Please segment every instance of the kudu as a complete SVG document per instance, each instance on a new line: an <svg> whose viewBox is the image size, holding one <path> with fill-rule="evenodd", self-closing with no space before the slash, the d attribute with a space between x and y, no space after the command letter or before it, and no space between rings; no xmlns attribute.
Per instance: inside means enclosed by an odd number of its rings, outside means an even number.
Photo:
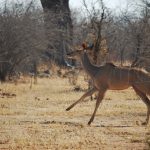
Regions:
<svg viewBox="0 0 150 150"><path fill-rule="evenodd" d="M82 101L88 96L91 96L94 92L98 91L98 95L96 103L95 109L88 123L88 125L90 125L92 121L93 121L98 108L101 102L104 97L105 92L108 90L123 90L132 87L136 93L142 100L146 105L147 107L147 114L146 121L142 124L144 125L148 124L149 120L150 112L150 101L147 95L150 95L150 75L144 71L133 68L123 67L118 67L114 65L111 63L107 63L104 65L99 67L92 64L91 63L89 59L88 54L90 51L88 47L84 44L82 44L82 49L73 51L73 52L67 54L67 57L71 59L75 59L80 58L84 69L85 69L86 73L90 76L93 81L94 85L94 87L83 95L81 98L66 109L68 111L72 108L77 104Z"/></svg>

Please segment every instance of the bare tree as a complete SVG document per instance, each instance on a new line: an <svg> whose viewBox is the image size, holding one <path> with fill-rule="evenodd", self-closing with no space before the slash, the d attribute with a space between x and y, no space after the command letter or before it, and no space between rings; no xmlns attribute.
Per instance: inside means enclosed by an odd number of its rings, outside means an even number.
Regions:
<svg viewBox="0 0 150 150"><path fill-rule="evenodd" d="M44 35L44 31L42 19L42 14L40 10L34 9L31 2L28 6L23 6L23 4L13 3L7 7L7 3L5 3L5 8L0 14L0 23L1 21L0 28L0 74L1 80L5 80L8 75L9 75L15 70L20 68L21 70L27 66L31 66L31 62L36 59L38 62L38 57L41 51L45 46L46 41L45 40Z"/></svg>
<svg viewBox="0 0 150 150"><path fill-rule="evenodd" d="M89 20L90 19L88 24L90 27L91 33L92 33L94 37L93 41L94 41L93 45L90 46L93 46L93 60L94 64L97 64L101 62L98 62L101 56L107 51L105 46L106 46L107 41L106 40L104 30L104 25L107 24L107 17L109 14L108 10L105 5L103 1L104 0L99 0L94 3L92 3L92 9L89 9L87 5L85 0L83 0L84 8L85 6L88 16ZM102 60L101 61L102 63Z"/></svg>
<svg viewBox="0 0 150 150"><path fill-rule="evenodd" d="M72 41L72 37L73 33L72 30L73 28L70 14L69 1L70 0L54 0L56 1L51 0L47 1L48 0L41 0L41 3L43 7L45 16L44 22L45 20L45 26L47 38L49 42L48 45L47 51L52 59L53 59L61 65L61 64L64 65L65 61L64 56L67 50L68 52L69 50L69 45L70 45ZM53 32L52 30L53 28Z"/></svg>

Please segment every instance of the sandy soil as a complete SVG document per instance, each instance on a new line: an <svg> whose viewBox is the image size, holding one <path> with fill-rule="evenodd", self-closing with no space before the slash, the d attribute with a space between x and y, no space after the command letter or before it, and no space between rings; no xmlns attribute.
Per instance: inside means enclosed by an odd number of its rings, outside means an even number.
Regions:
<svg viewBox="0 0 150 150"><path fill-rule="evenodd" d="M65 111L66 108L80 97L85 92L86 84L82 81L79 82L83 90L79 92L75 92L73 89L74 87L69 84L67 79L53 78L55 79L39 79L37 84L31 90L29 84L21 84L16 85L7 83L0 85L0 150L56 150L72 149L73 150L127 150L125 149L134 150L146 150L150 149L150 126L142 126L141 122L145 120L146 116L146 108L143 102L137 97L132 89L130 89L123 91L108 91L96 115L94 122L89 127L87 124L94 109L95 105L95 101L91 101L87 99L68 112Z"/></svg>

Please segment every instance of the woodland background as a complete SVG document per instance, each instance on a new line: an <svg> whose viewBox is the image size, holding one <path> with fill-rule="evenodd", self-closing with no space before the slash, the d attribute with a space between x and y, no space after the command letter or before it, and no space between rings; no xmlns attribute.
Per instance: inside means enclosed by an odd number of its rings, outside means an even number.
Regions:
<svg viewBox="0 0 150 150"><path fill-rule="evenodd" d="M149 71L150 51L150 0L140 0L135 3L129 4L129 7L116 14L105 6L103 0L99 0L95 3L91 3L91 8L88 8L87 2L83 0L84 9L80 10L74 9L70 11L69 4L69 0L41 0L42 8L38 7L36 1L32 0L27 3L19 2L15 2L9 3L5 0L0 8L0 79L3 81L17 73L29 74L30 73L38 74L38 66L41 64L47 64L47 69L51 71L52 64L55 64L60 67L65 66L76 66L77 62L66 60L65 56L67 52L74 50L75 47L81 45L82 42L86 42L89 44L94 44L93 53L93 63L98 64L102 64L105 62L112 62L117 65L143 68ZM129 8L133 7L129 12Z"/></svg>

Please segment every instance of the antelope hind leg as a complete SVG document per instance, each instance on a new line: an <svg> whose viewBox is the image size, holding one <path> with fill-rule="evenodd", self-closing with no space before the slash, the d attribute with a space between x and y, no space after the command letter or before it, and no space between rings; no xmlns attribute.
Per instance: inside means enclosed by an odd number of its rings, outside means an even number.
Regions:
<svg viewBox="0 0 150 150"><path fill-rule="evenodd" d="M148 108L146 121L141 124L143 125L147 125L149 122L150 110L149 108Z"/></svg>
<svg viewBox="0 0 150 150"><path fill-rule="evenodd" d="M133 88L137 94L142 100L146 105L147 107L147 114L146 121L141 124L143 125L147 125L149 121L150 113L150 101L148 97L147 98L146 93L145 95L142 91L138 90L139 89L133 86Z"/></svg>
<svg viewBox="0 0 150 150"><path fill-rule="evenodd" d="M93 88L91 89L87 92L78 100L67 108L66 111L69 111L71 109L77 104L83 100L87 97L92 95L96 90L96 88Z"/></svg>

